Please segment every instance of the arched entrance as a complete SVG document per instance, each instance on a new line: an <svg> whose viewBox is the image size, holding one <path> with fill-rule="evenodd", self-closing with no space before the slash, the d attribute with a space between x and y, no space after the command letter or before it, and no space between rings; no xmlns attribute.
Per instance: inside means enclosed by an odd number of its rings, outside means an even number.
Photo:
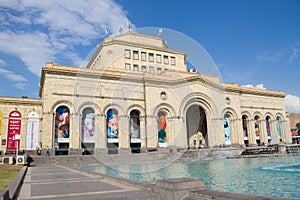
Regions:
<svg viewBox="0 0 300 200"><path fill-rule="evenodd" d="M260 128L260 121L261 121L259 116L257 114L254 118L254 126L256 138L256 142L259 146L261 142L260 137L261 133Z"/></svg>
<svg viewBox="0 0 300 200"><path fill-rule="evenodd" d="M198 105L193 105L188 108L188 109L186 113L186 117L187 135L187 139L188 147L191 148L198 148L204 146L208 146L207 127L207 122L205 110L200 106Z"/></svg>
<svg viewBox="0 0 300 200"><path fill-rule="evenodd" d="M243 129L244 143L247 147L249 143L248 136L248 125L247 120L248 122L248 117L247 115L243 115L242 118L242 125Z"/></svg>
<svg viewBox="0 0 300 200"><path fill-rule="evenodd" d="M130 120L129 124L130 128L130 142L131 152L134 153L140 153L141 144L140 129L140 112L137 110L132 110L130 113Z"/></svg>

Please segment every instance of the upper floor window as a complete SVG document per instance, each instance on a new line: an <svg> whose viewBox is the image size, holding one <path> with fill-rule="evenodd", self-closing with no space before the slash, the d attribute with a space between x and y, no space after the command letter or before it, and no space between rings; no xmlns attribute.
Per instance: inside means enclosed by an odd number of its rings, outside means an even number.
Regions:
<svg viewBox="0 0 300 200"><path fill-rule="evenodd" d="M161 56L162 55L158 54L156 56L156 61L157 63L161 63Z"/></svg>
<svg viewBox="0 0 300 200"><path fill-rule="evenodd" d="M131 51L127 49L125 49L125 58L130 59L131 57Z"/></svg>
<svg viewBox="0 0 300 200"><path fill-rule="evenodd" d="M141 52L141 59L142 61L146 61L146 52Z"/></svg>
<svg viewBox="0 0 300 200"><path fill-rule="evenodd" d="M173 57L170 57L171 61L171 65L176 65L176 62L175 57L171 56Z"/></svg>
<svg viewBox="0 0 300 200"><path fill-rule="evenodd" d="M164 56L164 64L169 64L169 57L168 56Z"/></svg>
<svg viewBox="0 0 300 200"><path fill-rule="evenodd" d="M138 65L133 65L133 70L135 71L139 71L139 69Z"/></svg>
<svg viewBox="0 0 300 200"><path fill-rule="evenodd" d="M149 66L151 67L149 67L149 72L152 73L154 73L154 67Z"/></svg>
<svg viewBox="0 0 300 200"><path fill-rule="evenodd" d="M128 63L125 64L125 69L127 70L131 70L131 65Z"/></svg>
<svg viewBox="0 0 300 200"><path fill-rule="evenodd" d="M157 74L160 74L162 72L162 68L157 68Z"/></svg>
<svg viewBox="0 0 300 200"><path fill-rule="evenodd" d="M138 60L139 58L139 56L138 51L133 51L133 58L134 60Z"/></svg>
<svg viewBox="0 0 300 200"><path fill-rule="evenodd" d="M143 71L141 72L146 72L147 71L147 67L146 66L142 66L141 70Z"/></svg>
<svg viewBox="0 0 300 200"><path fill-rule="evenodd" d="M149 58L149 62L154 62L154 54L153 53L149 53L149 57L147 58Z"/></svg>

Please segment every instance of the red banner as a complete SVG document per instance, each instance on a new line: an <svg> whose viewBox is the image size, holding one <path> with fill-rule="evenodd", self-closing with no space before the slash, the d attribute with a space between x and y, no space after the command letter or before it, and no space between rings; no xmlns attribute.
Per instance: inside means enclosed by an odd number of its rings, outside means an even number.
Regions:
<svg viewBox="0 0 300 200"><path fill-rule="evenodd" d="M21 113L17 111L12 111L9 115L8 127L7 150L16 150L16 143L17 145L16 135L20 135L21 125ZM18 139L18 151L20 148L20 142Z"/></svg>

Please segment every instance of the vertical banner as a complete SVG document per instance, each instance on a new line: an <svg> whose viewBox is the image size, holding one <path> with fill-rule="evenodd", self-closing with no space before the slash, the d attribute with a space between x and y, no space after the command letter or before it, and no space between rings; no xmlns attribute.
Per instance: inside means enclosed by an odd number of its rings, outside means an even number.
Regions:
<svg viewBox="0 0 300 200"><path fill-rule="evenodd" d="M12 111L9 115L8 126L7 145L7 150L16 150L16 145L17 143L15 137L16 139L16 135L20 135L21 125L21 114L20 112L15 110L16 111ZM18 141L18 151L20 147L20 141ZM17 137L18 139L18 136Z"/></svg>
<svg viewBox="0 0 300 200"><path fill-rule="evenodd" d="M0 136L2 133L2 112L0 110Z"/></svg>
<svg viewBox="0 0 300 200"><path fill-rule="evenodd" d="M82 113L82 141L80 142L85 143L95 143L95 135L94 137L95 131L95 114L93 109L91 108L85 108Z"/></svg>
<svg viewBox="0 0 300 200"><path fill-rule="evenodd" d="M167 134L166 132L167 128L166 113L162 111L161 110L158 114L158 139L159 147L167 147Z"/></svg>
<svg viewBox="0 0 300 200"><path fill-rule="evenodd" d="M118 111L114 109L109 109L107 112L106 124L107 128L107 142L110 143L118 143L118 123L119 119L118 115Z"/></svg>
<svg viewBox="0 0 300 200"><path fill-rule="evenodd" d="M26 150L35 150L35 149L38 145L38 141L39 123L39 117L38 113L34 112L30 112L28 115L27 127L26 144Z"/></svg>

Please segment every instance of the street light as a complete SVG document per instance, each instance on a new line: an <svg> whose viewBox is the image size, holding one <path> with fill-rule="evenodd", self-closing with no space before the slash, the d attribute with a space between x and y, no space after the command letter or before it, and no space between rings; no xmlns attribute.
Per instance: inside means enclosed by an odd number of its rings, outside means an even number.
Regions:
<svg viewBox="0 0 300 200"><path fill-rule="evenodd" d="M18 134L15 135L16 145L16 160L18 160L18 142L20 139L20 135Z"/></svg>

